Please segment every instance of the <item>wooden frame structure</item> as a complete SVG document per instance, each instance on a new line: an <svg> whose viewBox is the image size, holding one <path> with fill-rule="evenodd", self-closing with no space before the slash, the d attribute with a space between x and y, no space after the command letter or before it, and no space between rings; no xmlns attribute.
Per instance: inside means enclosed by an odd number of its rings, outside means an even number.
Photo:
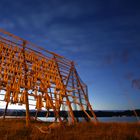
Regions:
<svg viewBox="0 0 140 140"><path fill-rule="evenodd" d="M30 118L29 113L30 100L34 101L36 105L35 105L37 110L41 110L43 106L48 111L52 109L56 117L62 123L62 119L59 115L60 110L62 106L66 106L69 113L69 117L70 117L73 124L76 121L72 110L82 109L89 119L91 119L91 117L86 111L88 107L94 117L95 121L97 121L96 115L94 113L88 99L87 86L83 83L78 74L74 65L74 62L47 50L37 46L29 42L1 29L0 30L0 89L5 91L4 95L0 94L0 96L4 96L3 102L4 101L6 102L6 106L5 110L4 117L9 103L16 104L26 104L26 125L29 126L29 122Z"/></svg>

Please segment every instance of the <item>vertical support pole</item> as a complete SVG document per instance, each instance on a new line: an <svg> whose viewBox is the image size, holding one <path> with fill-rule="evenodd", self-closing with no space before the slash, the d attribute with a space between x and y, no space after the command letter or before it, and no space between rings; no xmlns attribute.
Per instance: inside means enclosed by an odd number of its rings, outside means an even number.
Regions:
<svg viewBox="0 0 140 140"><path fill-rule="evenodd" d="M73 70L72 72L72 88L75 89L74 80ZM77 110L77 106L75 102L75 99L73 99L74 103L74 110ZM73 93L74 98L76 95L75 94L75 90L72 91ZM72 64L73 66L73 63Z"/></svg>
<svg viewBox="0 0 140 140"><path fill-rule="evenodd" d="M86 85L85 89L86 87L86 95L89 102L88 91L88 87ZM89 110L88 104L86 110Z"/></svg>
<svg viewBox="0 0 140 140"><path fill-rule="evenodd" d="M30 119L29 114L29 106L28 95L27 82L28 81L27 78L27 72L28 70L26 62L25 49L26 45L26 41L23 41L23 54L24 62L23 60L24 64L23 63L24 67L24 78L25 82L24 80L25 84L25 96L26 110L26 127L29 127L29 123Z"/></svg>
<svg viewBox="0 0 140 140"><path fill-rule="evenodd" d="M73 98L74 106L74 110L77 111L77 105L76 101L77 103L76 99L75 86L74 72L73 71L74 66L74 62L71 62L71 70L72 68L71 74L72 78L71 76L72 80L72 90L73 94L74 98L73 96L74 100ZM76 121L79 122L79 118L77 117L76 116ZM79 93L79 95L80 95L80 94Z"/></svg>
<svg viewBox="0 0 140 140"><path fill-rule="evenodd" d="M35 120L37 120L38 112L38 111L37 109L35 116Z"/></svg>
<svg viewBox="0 0 140 140"><path fill-rule="evenodd" d="M5 121L5 117L6 115L9 102L6 102L6 106L4 111L3 118Z"/></svg>
<svg viewBox="0 0 140 140"><path fill-rule="evenodd" d="M78 92L80 104L82 104L82 101L80 92L78 82L76 80L76 82L78 88Z"/></svg>

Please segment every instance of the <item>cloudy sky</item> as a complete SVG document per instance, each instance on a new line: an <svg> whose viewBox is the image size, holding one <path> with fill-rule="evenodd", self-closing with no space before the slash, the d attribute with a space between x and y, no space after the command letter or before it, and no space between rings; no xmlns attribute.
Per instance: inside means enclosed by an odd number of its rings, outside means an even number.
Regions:
<svg viewBox="0 0 140 140"><path fill-rule="evenodd" d="M94 107L94 109L127 109L140 108L140 0L67 0L0 0L0 27L14 34L32 42L49 50L57 53L75 61L77 69L83 81L88 85L89 91L89 96L91 103Z"/></svg>

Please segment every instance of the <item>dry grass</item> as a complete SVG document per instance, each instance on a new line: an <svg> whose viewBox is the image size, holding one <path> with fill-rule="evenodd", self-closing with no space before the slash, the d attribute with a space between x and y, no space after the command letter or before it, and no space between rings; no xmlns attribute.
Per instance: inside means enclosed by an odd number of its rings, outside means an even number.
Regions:
<svg viewBox="0 0 140 140"><path fill-rule="evenodd" d="M6 119L4 122L1 118L0 123L0 140L47 140L93 140L140 140L140 124L136 123L100 123L96 124L90 123L86 123L84 122L73 125L67 126L69 125L65 125L65 127L60 127L56 129L55 130L54 128L50 134L43 134L34 126L42 126L47 127L48 125L48 123L35 122L33 121L32 120L30 128L27 129L25 125L25 121L24 120Z"/></svg>

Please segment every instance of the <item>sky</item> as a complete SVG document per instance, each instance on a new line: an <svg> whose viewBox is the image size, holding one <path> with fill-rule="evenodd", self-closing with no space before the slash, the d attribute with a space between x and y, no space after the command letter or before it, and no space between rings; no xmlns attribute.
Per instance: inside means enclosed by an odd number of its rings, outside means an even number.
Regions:
<svg viewBox="0 0 140 140"><path fill-rule="evenodd" d="M82 80L88 85L89 98L94 110L114 110L131 109L135 108L140 109L140 0L66 0L0 0L0 27L16 35L29 41L61 55L71 60L75 61L77 70L80 75Z"/></svg>

